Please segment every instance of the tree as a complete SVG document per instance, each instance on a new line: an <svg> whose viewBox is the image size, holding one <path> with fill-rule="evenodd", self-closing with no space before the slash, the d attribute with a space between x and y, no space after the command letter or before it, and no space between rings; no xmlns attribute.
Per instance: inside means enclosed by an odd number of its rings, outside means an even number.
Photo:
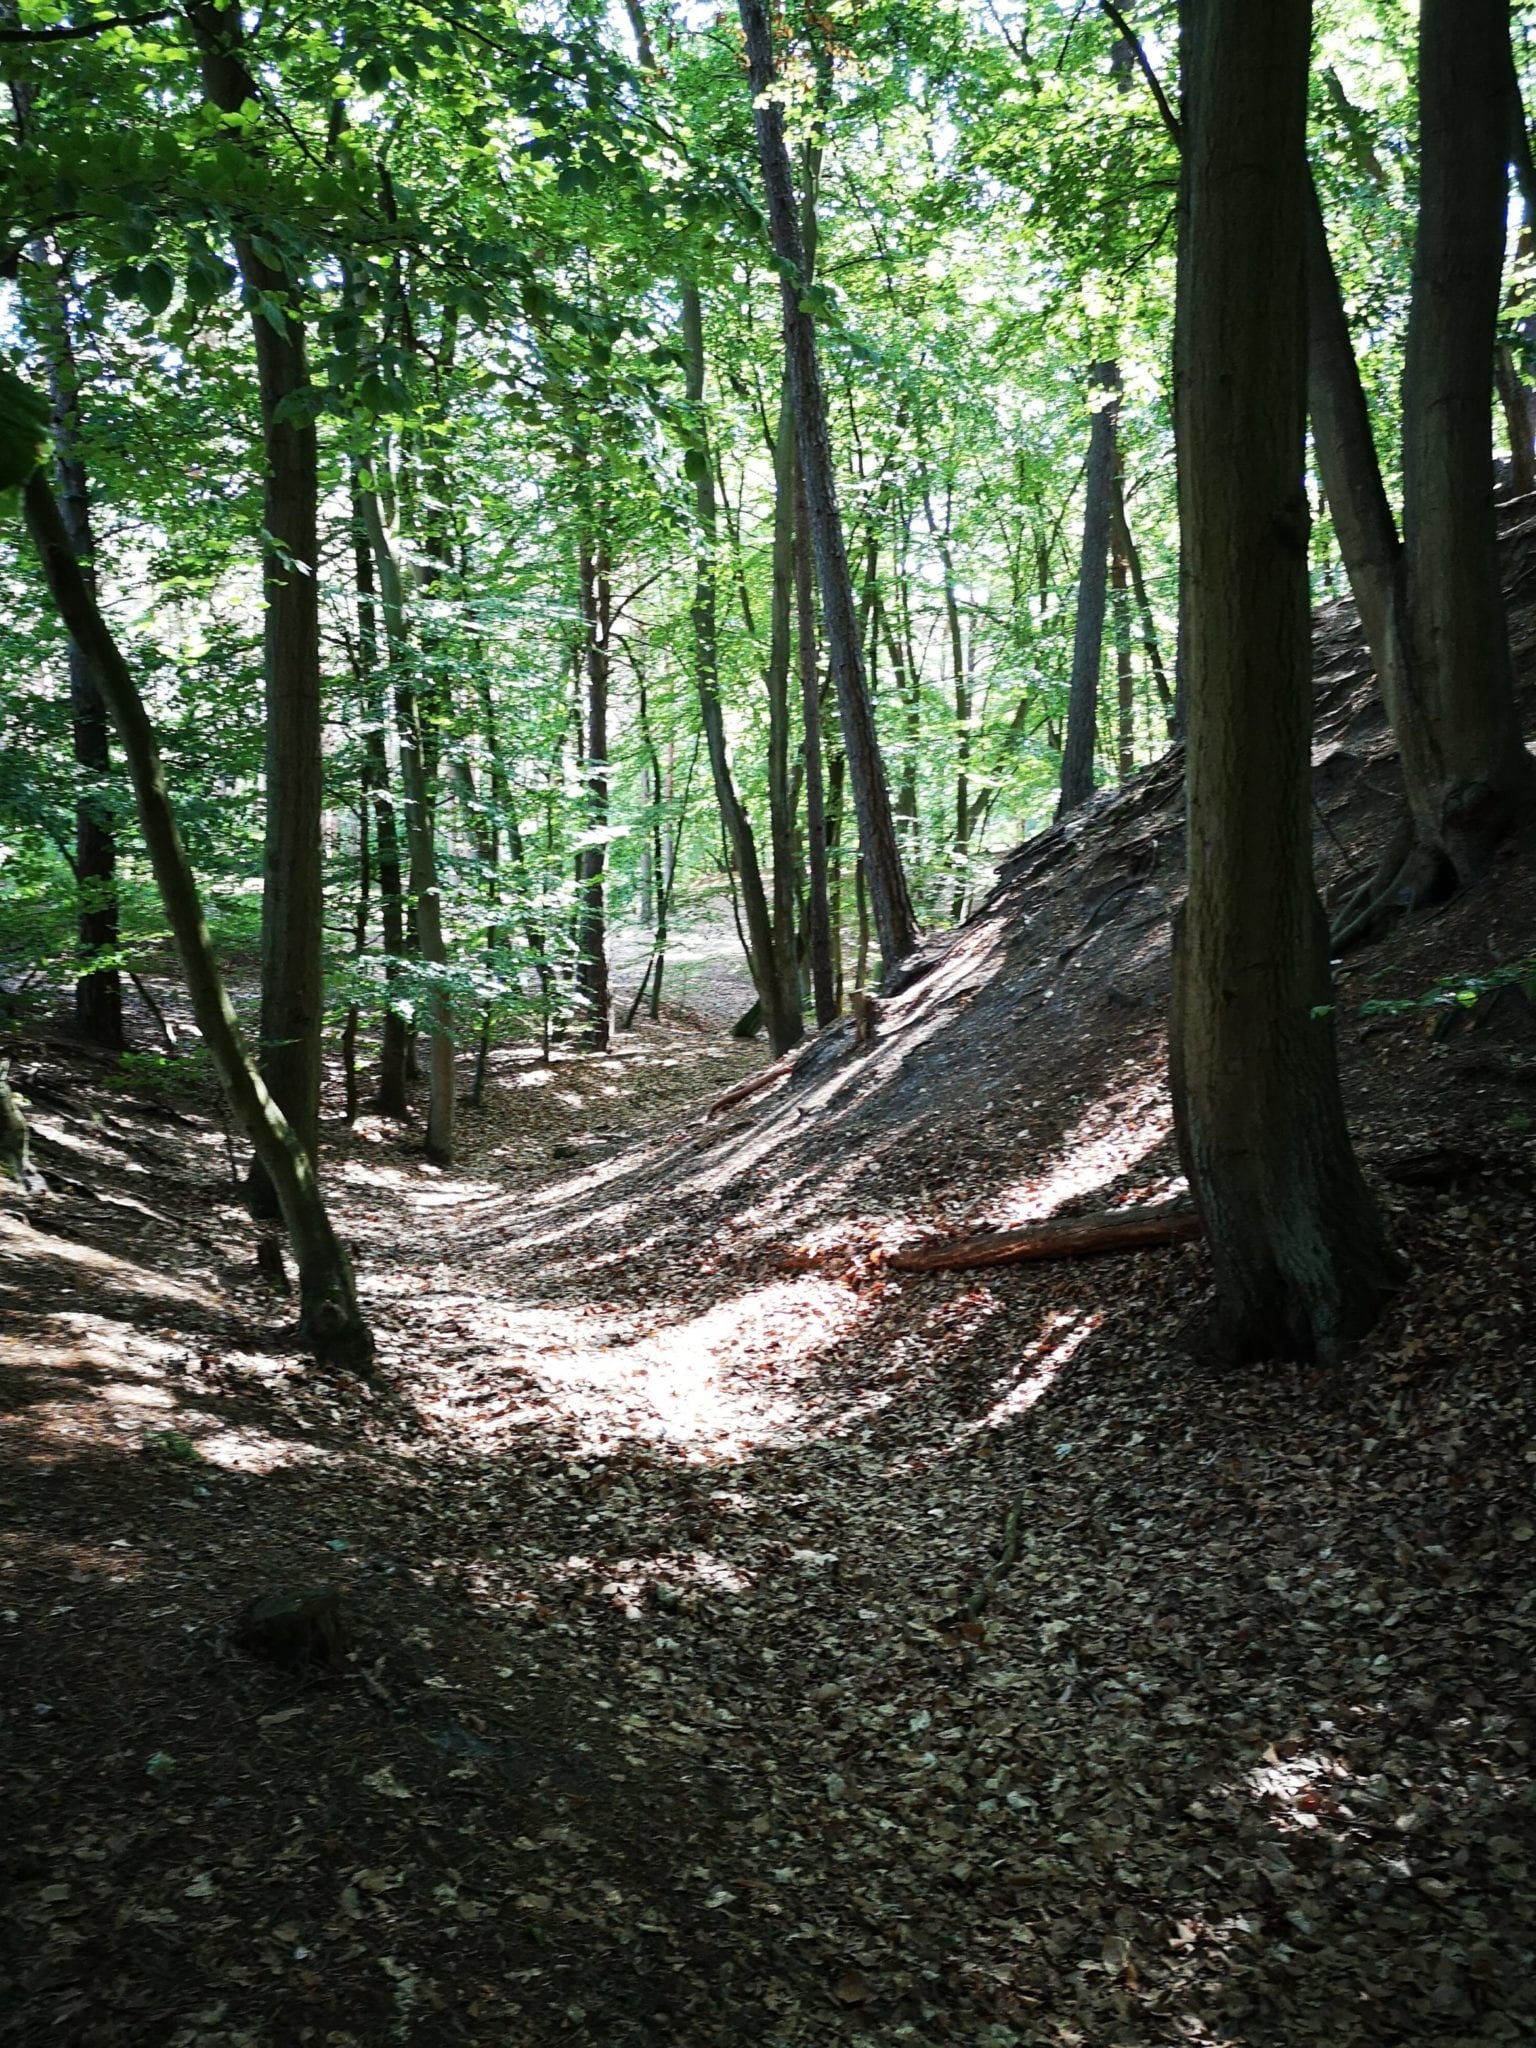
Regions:
<svg viewBox="0 0 1536 2048"><path fill-rule="evenodd" d="M1189 0L1185 20L1187 218L1179 296L1177 424L1183 558L1187 581L1188 897L1177 928L1170 1043L1180 1153L1211 1249L1223 1342L1237 1358L1285 1355L1329 1361L1373 1323L1395 1279L1395 1265L1348 1141L1336 1069L1324 919L1312 882L1309 810L1310 640L1305 486L1305 132L1310 6L1254 8L1245 0Z"/></svg>
<svg viewBox="0 0 1536 2048"><path fill-rule="evenodd" d="M265 467L263 499L264 665L266 705L266 816L263 888L260 1053L263 1080L312 1158L317 1151L323 1006L321 821L322 801L322 704L319 619L318 446L309 388L306 333L290 279L249 228L233 241L248 301L258 380ZM198 49L207 99L221 114L242 119L263 101L246 61L240 8L191 0L187 14ZM248 1188L253 1204L272 1206L259 1156Z"/></svg>
<svg viewBox="0 0 1536 2048"><path fill-rule="evenodd" d="M851 577L833 467L814 323L802 295L807 290L781 103L774 95L775 74L768 18L761 0L739 0L754 101L755 123L771 239L780 270L786 358L794 404L798 455L806 494L824 625L858 822L860 846L886 974L891 975L914 948L917 937L867 685Z"/></svg>
<svg viewBox="0 0 1536 2048"><path fill-rule="evenodd" d="M82 967L75 984L75 1016L80 1029L91 1042L115 1052L123 1048L121 977L115 958L120 933L116 882L116 837L105 782L110 766L107 714L91 673L76 644L70 643L68 661L73 754L78 770L90 781L76 796L73 870L77 897L77 928ZM60 510L88 592L95 597L95 579L89 479L81 434L81 380L71 329L73 310L70 270L66 256L40 237L31 248L36 287L29 307L47 365ZM30 87L13 80L10 91L18 142L28 144L35 96Z"/></svg>
<svg viewBox="0 0 1536 2048"><path fill-rule="evenodd" d="M1507 209L1509 133L1497 110L1508 105L1508 0L1422 0L1419 31L1420 203L1404 372L1404 541L1407 594L1407 700L1391 708L1418 850L1438 873L1417 885L1420 896L1475 878L1536 796L1536 767L1522 742L1500 580L1490 464L1490 386L1499 313Z"/></svg>
<svg viewBox="0 0 1536 2048"><path fill-rule="evenodd" d="M1057 819L1086 803L1093 793L1099 690L1106 605L1106 571L1110 551L1118 460L1116 430L1120 385L1119 365L1103 361L1088 373L1093 406L1086 480L1083 534L1077 597L1076 628Z"/></svg>
<svg viewBox="0 0 1536 2048"><path fill-rule="evenodd" d="M299 1270L302 1336L322 1358L365 1371L373 1358L373 1339L359 1308L349 1259L328 1220L311 1156L265 1086L244 1048L218 970L190 863L183 848L150 724L129 669L98 611L74 554L66 528L40 469L35 468L23 488L27 523L62 620L90 668L118 732L135 790L140 824L184 972L197 1023L227 1094L277 1199Z"/></svg>

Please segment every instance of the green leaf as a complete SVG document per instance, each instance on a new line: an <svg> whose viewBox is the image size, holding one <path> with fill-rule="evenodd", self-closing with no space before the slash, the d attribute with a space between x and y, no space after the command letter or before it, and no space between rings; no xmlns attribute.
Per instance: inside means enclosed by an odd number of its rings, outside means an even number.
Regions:
<svg viewBox="0 0 1536 2048"><path fill-rule="evenodd" d="M25 483L45 457L52 411L46 398L7 369L0 367L0 491L9 491Z"/></svg>
<svg viewBox="0 0 1536 2048"><path fill-rule="evenodd" d="M140 301L152 316L159 316L165 312L174 294L175 278L169 266L159 259L154 259L141 269L138 276L138 294Z"/></svg>
<svg viewBox="0 0 1536 2048"><path fill-rule="evenodd" d="M710 473L710 466L706 455L700 449L690 448L685 451L684 462L685 474L690 481L697 483L707 480Z"/></svg>

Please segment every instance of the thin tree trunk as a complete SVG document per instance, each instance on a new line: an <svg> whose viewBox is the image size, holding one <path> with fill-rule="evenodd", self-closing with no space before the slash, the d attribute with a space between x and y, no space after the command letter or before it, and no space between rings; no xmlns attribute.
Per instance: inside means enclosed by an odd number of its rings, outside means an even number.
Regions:
<svg viewBox="0 0 1536 2048"><path fill-rule="evenodd" d="M1187 593L1188 898L1177 928L1170 1042L1179 1149L1212 1254L1222 1335L1235 1356L1331 1359L1374 1322L1396 1273L1350 1146L1337 1078L1325 925L1312 882L1309 759L1311 681L1304 445L1306 370L1304 153L1310 5L1255 9L1249 0L1196 0L1186 11L1188 215L1179 295L1177 444Z"/></svg>
<svg viewBox="0 0 1536 2048"><path fill-rule="evenodd" d="M800 976L796 942L795 786L790 771L792 617L795 594L795 502L797 475L792 404L786 376L782 381L774 467L774 522L771 572L770 645L766 676L769 719L768 744L768 786L773 877L772 929L781 1006L797 1025L794 1042L803 1034Z"/></svg>
<svg viewBox="0 0 1536 2048"><path fill-rule="evenodd" d="M1522 496L1536 492L1536 452L1532 432L1532 394L1521 376L1514 349L1504 342L1496 350L1495 366L1497 387L1509 441L1511 461L1510 481L1512 494Z"/></svg>
<svg viewBox="0 0 1536 2048"><path fill-rule="evenodd" d="M1111 602L1117 685L1117 704L1118 778L1122 784L1130 780L1135 771L1135 702L1128 562L1122 547L1116 544L1120 527L1117 521L1112 529L1111 575Z"/></svg>
<svg viewBox="0 0 1536 2048"><path fill-rule="evenodd" d="M263 547L266 800L261 957L260 1060L264 1083L313 1158L318 1134L323 1004L322 775L322 708L318 566L318 452L315 426L303 403L310 385L304 323L289 279L261 256L248 234L234 236L235 257L250 300L264 446ZM205 93L219 113L237 117L263 102L245 59L242 17L238 7L189 0L188 17L199 50ZM247 1191L254 1207L270 1209L272 1198L258 1157Z"/></svg>
<svg viewBox="0 0 1536 2048"><path fill-rule="evenodd" d="M586 828L591 842L582 849L578 862L579 887L576 992L583 1011L583 1031L592 1049L607 1050L611 1038L611 1000L606 939L606 847L603 837L609 818L608 731L612 597L606 542L595 544L585 532L580 545L578 568L585 636L586 722L584 778L587 787Z"/></svg>
<svg viewBox="0 0 1536 2048"><path fill-rule="evenodd" d="M374 814L381 920L386 960L385 1002L381 1025L379 1084L373 1106L378 1113L398 1120L407 1114L406 1069L408 1030L390 995L406 950L406 925L400 861L398 821L390 781L386 732L388 713L379 677L376 587L371 544L354 465L352 512L355 581L359 635L359 679L364 695L365 727L363 785Z"/></svg>
<svg viewBox="0 0 1536 2048"><path fill-rule="evenodd" d="M737 791L730 765L718 684L716 547L717 525L713 469L708 457L703 419L705 364L701 303L696 285L687 281L682 288L682 324L687 366L686 398L692 412L697 454L694 494L700 541L692 608L696 683L716 796L739 886L746 925L746 951L774 1056L779 1056L803 1037L798 981L794 968L792 903L782 934L785 941L782 961L765 892L751 823ZM781 781L787 787L787 766Z"/></svg>
<svg viewBox="0 0 1536 2048"><path fill-rule="evenodd" d="M370 810L369 767L365 756L362 769L360 796L357 811L359 834L358 859L358 889L354 912L353 947L354 959L360 958L367 948L371 887L369 823ZM348 1005L342 1035L342 1055L345 1095L345 1117L350 1126L356 1119L359 1103L356 1050L359 1019L359 1005L355 998Z"/></svg>
<svg viewBox="0 0 1536 2048"><path fill-rule="evenodd" d="M834 967L833 922L828 879L828 824L825 792L813 574L807 509L797 459L793 464L797 654L803 727L803 763L806 806L807 932L814 1010L818 1029L823 1029L838 1015L839 1001Z"/></svg>
<svg viewBox="0 0 1536 2048"><path fill-rule="evenodd" d="M424 770L419 712L410 677L403 576L376 491L366 491L360 498L376 562L393 678L410 886L420 958L435 980L425 1004L430 1036L429 1099L425 1149L431 1159L446 1164L453 1159L456 1110L456 1068L451 1003L445 981L448 960L443 928L431 795Z"/></svg>
<svg viewBox="0 0 1536 2048"><path fill-rule="evenodd" d="M1129 573L1141 630L1141 636L1168 736L1174 736L1174 698L1167 679L1158 638L1155 617L1148 597L1140 555L1128 520L1122 476L1117 474L1112 542L1122 553Z"/></svg>
<svg viewBox="0 0 1536 2048"><path fill-rule="evenodd" d="M267 1089L244 1047L217 968L193 873L177 828L152 729L132 677L85 584L62 519L41 472L35 472L25 488L26 519L61 619L85 658L117 730L132 780L145 844L179 955L198 1026L237 1117L276 1193L299 1271L302 1335L321 1357L365 1371L373 1358L372 1337L360 1311L349 1260L331 1225L321 1197L313 1158Z"/></svg>
<svg viewBox="0 0 1536 2048"><path fill-rule="evenodd" d="M857 615L838 500L813 320L800 301L806 287L800 227L796 214L780 101L771 95L775 77L765 0L739 0L754 95L754 113L771 239L780 264L786 353L795 405L797 444L808 506L827 645L870 890L872 908L886 974L890 975L916 946L917 933L906 886L860 646Z"/></svg>
<svg viewBox="0 0 1536 2048"><path fill-rule="evenodd" d="M75 980L75 1021L89 1042L119 1052L123 1045L121 978L116 964L94 969L88 964L99 956L115 956L119 937L115 833L106 781L110 768L108 716L88 664L78 647L71 641L68 660L73 755L86 786L77 793L74 874L78 899L77 934L84 970ZM48 367L61 514L89 596L95 601L96 587L88 478L81 449L79 410L80 381L72 344L69 285L66 273L47 262L44 286L56 303L44 313L42 341Z"/></svg>
<svg viewBox="0 0 1536 2048"><path fill-rule="evenodd" d="M1078 584L1075 637L1057 819L1063 818L1088 801L1093 792L1098 702L1117 451L1116 427L1121 379L1115 362L1097 363L1088 373L1093 409L1085 489L1084 522Z"/></svg>
<svg viewBox="0 0 1536 2048"><path fill-rule="evenodd" d="M74 995L76 1023L87 1040L113 1052L124 1049L120 971L115 964L92 966L93 961L116 956L119 936L115 831L106 779L110 771L109 722L89 666L71 640L67 657L73 755L82 786L77 788L73 874L77 897L77 940L84 971L77 974ZM72 285L67 255L60 249L56 262L47 240L40 237L30 250L39 280L39 301L24 308L36 314L36 335L47 366L61 515L91 600L97 597L88 477L81 446L79 369L73 342ZM25 147L33 140L34 87L14 77L9 85L17 139ZM0 0L0 20L14 27L20 18L15 0Z"/></svg>

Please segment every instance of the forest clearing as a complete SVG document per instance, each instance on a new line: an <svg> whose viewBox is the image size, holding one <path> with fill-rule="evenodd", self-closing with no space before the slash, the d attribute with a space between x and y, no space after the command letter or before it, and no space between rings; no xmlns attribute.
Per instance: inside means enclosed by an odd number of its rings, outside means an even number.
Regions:
<svg viewBox="0 0 1536 2048"><path fill-rule="evenodd" d="M0 2042L91 2048L891 2048L1496 2048L1536 2039L1536 1346L1536 156L1525 0L793 0L224 5L0 0L0 1881Z"/></svg>

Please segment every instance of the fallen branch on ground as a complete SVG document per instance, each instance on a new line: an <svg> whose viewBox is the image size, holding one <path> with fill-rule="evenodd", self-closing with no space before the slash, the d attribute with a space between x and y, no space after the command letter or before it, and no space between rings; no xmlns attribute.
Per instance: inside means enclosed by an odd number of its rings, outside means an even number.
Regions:
<svg viewBox="0 0 1536 2048"><path fill-rule="evenodd" d="M706 1121L711 1120L728 1108L767 1088L791 1071L803 1048L797 1046L792 1052L729 1089L712 1101L705 1113Z"/></svg>
<svg viewBox="0 0 1536 2048"><path fill-rule="evenodd" d="M923 1272L1130 1251L1188 1242L1201 1235L1201 1226L1193 1208L1182 1203L1161 1208L1034 1223L1014 1230L983 1234L929 1244L893 1254L887 1262L892 1270Z"/></svg>

